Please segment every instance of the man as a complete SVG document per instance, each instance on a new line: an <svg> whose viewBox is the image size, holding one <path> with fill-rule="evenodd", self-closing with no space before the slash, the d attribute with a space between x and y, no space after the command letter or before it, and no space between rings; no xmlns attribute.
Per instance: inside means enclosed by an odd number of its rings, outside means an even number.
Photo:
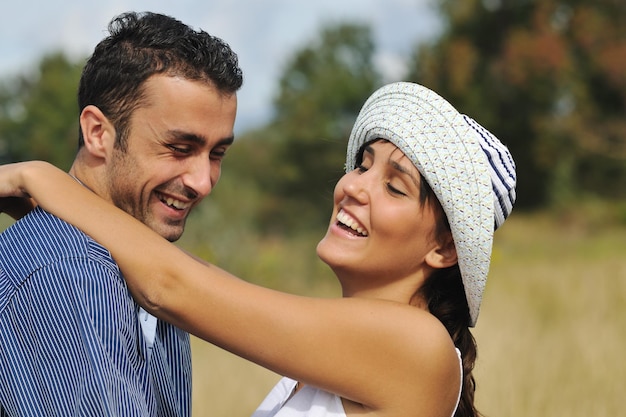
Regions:
<svg viewBox="0 0 626 417"><path fill-rule="evenodd" d="M147 314L132 300L119 270L109 253L85 234L40 209L35 209L0 235L0 416L190 416L191 382L191 357L188 334ZM209 194L219 179L222 159L232 142L237 102L236 93L243 81L237 58L228 45L202 31L196 31L171 17L150 13L128 13L115 18L109 25L110 35L98 44L83 71L78 92L80 113L79 151L69 172L78 182L148 225L166 239L174 242L181 236L189 211Z"/></svg>

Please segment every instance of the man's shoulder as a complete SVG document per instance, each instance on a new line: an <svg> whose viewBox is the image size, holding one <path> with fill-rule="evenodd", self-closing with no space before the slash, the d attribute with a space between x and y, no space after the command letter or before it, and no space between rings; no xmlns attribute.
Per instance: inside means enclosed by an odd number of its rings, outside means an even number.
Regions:
<svg viewBox="0 0 626 417"><path fill-rule="evenodd" d="M0 245L17 248L22 247L25 251L37 250L43 247L49 247L58 249L60 251L66 251L72 248L79 250L77 243L83 246L87 236L78 229L40 208L35 208L33 211L15 223L4 231L0 236Z"/></svg>
<svg viewBox="0 0 626 417"><path fill-rule="evenodd" d="M10 270L17 270L25 273L39 267L69 260L77 260L94 261L114 270L118 269L108 251L78 229L66 222L39 208L36 208L26 216L12 225L0 234L0 268Z"/></svg>

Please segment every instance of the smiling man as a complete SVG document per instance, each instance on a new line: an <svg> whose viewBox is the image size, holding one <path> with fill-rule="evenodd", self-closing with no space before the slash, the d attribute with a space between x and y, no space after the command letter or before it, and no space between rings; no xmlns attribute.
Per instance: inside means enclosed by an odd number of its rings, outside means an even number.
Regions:
<svg viewBox="0 0 626 417"><path fill-rule="evenodd" d="M211 84L186 79L176 75L156 74L144 81L142 105L135 109L129 121L128 137L121 143L115 139L115 128L97 106L88 105L83 109L80 120L83 131L84 145L69 173L87 185L96 193L106 198L171 241L177 240L183 232L185 221L191 209L210 193L220 176L222 158L233 141L233 128L237 104L235 94L224 94Z"/></svg>
<svg viewBox="0 0 626 417"><path fill-rule="evenodd" d="M53 416L189 416L191 408L191 357L188 334L147 314L132 299L117 265L106 249L75 228L39 208L34 210L0 235L0 416L44 415ZM126 13L114 19L109 26L110 35L100 42L84 68L79 87L80 128L78 153L69 173L87 188L137 218L171 242L180 238L190 211L214 188L220 176L222 161L232 141L237 104L236 93L243 83L237 57L226 43L204 32L195 30L167 15Z"/></svg>

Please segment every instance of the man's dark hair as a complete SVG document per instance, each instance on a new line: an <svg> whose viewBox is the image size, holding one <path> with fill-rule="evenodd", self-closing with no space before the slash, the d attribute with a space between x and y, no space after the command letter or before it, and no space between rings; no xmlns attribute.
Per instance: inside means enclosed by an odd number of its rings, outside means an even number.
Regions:
<svg viewBox="0 0 626 417"><path fill-rule="evenodd" d="M225 95L233 94L241 87L243 79L237 56L225 42L201 30L195 30L183 23L169 16L148 12L140 13L130 12L115 17L108 25L109 36L99 42L84 68L79 85L78 100L80 113L88 105L96 105L116 128L116 146L124 148L132 113L140 105L143 98L145 82L151 75L160 74L182 77L189 80L206 82ZM79 132L79 147L83 146L84 140L81 129Z"/></svg>

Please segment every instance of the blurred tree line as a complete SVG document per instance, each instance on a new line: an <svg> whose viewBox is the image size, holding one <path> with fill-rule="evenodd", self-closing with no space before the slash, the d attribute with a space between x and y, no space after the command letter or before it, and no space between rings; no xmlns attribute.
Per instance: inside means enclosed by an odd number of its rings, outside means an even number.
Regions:
<svg viewBox="0 0 626 417"><path fill-rule="evenodd" d="M568 205L590 193L609 199L624 199L626 195L626 28L626 4L621 0L469 0L463 1L445 0L440 2L440 9L448 27L435 43L416 48L408 78L429 86L486 126L508 145L515 158L518 169L518 207L536 207L552 204Z"/></svg>
<svg viewBox="0 0 626 417"><path fill-rule="evenodd" d="M626 6L622 0L440 0L437 5L445 29L430 43L416 43L403 79L418 82L438 92L463 112L472 116L510 146L518 169L518 210L570 205L589 197L622 202L626 196L626 24ZM329 218L334 184L343 173L345 145L353 122L365 98L385 81L374 64L376 51L371 27L362 24L342 23L323 27L318 37L294 53L282 72L274 102L274 117L264 126L245 133L230 151L222 181L227 183L214 192L228 196L216 200L230 216L236 210L246 217L245 224L264 232L288 233L325 226ZM82 63L71 62L61 54L53 54L42 58L36 73L5 81L0 84L0 160L4 162L36 158L47 160L65 169L70 167L77 141L76 91Z"/></svg>
<svg viewBox="0 0 626 417"><path fill-rule="evenodd" d="M77 90L83 62L70 62L60 51L43 57L33 73L20 75L13 79L0 81L0 162L4 163L29 159L39 159L48 161L64 169L69 169L74 157L78 141L78 117Z"/></svg>

